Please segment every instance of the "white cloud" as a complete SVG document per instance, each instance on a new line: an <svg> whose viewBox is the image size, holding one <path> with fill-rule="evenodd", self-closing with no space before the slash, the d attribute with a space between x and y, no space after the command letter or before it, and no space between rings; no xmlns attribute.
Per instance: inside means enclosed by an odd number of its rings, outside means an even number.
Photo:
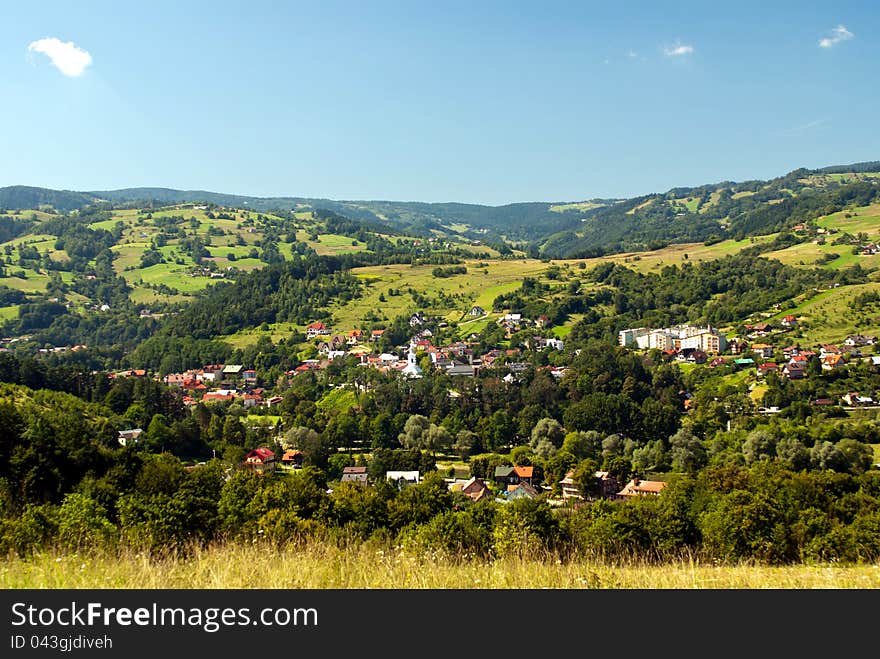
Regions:
<svg viewBox="0 0 880 659"><path fill-rule="evenodd" d="M635 51L631 50L630 49L627 53L627 57L631 59L634 59L638 57L638 55Z"/></svg>
<svg viewBox="0 0 880 659"><path fill-rule="evenodd" d="M692 46L676 42L676 44L670 47L667 47L664 51L667 56L680 56L689 55L693 53L695 49Z"/></svg>
<svg viewBox="0 0 880 659"><path fill-rule="evenodd" d="M856 36L843 25L839 25L831 31L831 36L820 39L818 43L821 48L830 48L841 42L853 39Z"/></svg>
<svg viewBox="0 0 880 659"><path fill-rule="evenodd" d="M28 51L45 54L62 74L72 77L79 77L92 62L92 56L86 51L78 47L72 42L64 42L54 37L48 37L31 42L28 46Z"/></svg>

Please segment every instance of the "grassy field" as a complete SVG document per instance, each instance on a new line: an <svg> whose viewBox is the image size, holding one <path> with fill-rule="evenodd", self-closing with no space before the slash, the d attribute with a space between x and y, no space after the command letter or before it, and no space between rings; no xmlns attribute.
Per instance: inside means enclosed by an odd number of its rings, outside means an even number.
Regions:
<svg viewBox="0 0 880 659"><path fill-rule="evenodd" d="M325 412L334 412L338 413L345 412L356 404L356 399L355 392L351 389L336 388L330 391L321 398L316 404L319 409Z"/></svg>
<svg viewBox="0 0 880 659"><path fill-rule="evenodd" d="M302 546L278 548L262 545L232 545L188 551L184 557L163 559L132 551L91 554L46 552L29 559L9 558L0 565L0 588L79 589L93 588L112 589L229 589L254 587L254 566L271 566L272 579L260 581L261 587L287 589L869 589L880 588L880 565L802 565L779 567L707 565L688 560L656 566L633 563L610 564L585 559L569 561L516 559L448 561L438 557L409 554L400 549L366 544L342 548L313 541Z"/></svg>
<svg viewBox="0 0 880 659"><path fill-rule="evenodd" d="M873 205L834 213L819 219L816 223L820 228L834 228L854 235L860 232L865 232L872 238L876 238L880 233L880 204Z"/></svg>
<svg viewBox="0 0 880 659"><path fill-rule="evenodd" d="M388 319L414 312L419 309L407 291L410 287L431 300L438 300L437 304L430 306L424 311L443 316L452 321L460 321L475 303L490 311L495 297L501 293L514 290L520 286L524 276L535 276L546 270L549 264L536 259L524 260L487 260L484 267L478 267L479 261L470 261L466 263L468 274L449 277L434 277L432 273L435 266L388 265L357 268L352 271L354 275L362 278L368 285L362 298L332 309L334 323L341 328L357 327L371 311ZM400 291L401 295L391 295L392 290ZM441 296L445 299L444 303L438 302Z"/></svg>
<svg viewBox="0 0 880 659"><path fill-rule="evenodd" d="M880 255L869 255L865 256L853 254L851 245L833 245L829 242L823 245L819 245L814 242L809 242L794 245L786 249L763 253L762 258L775 259L787 265L813 267L817 265L830 269L839 269L851 266L858 263L867 268L873 268L880 264ZM824 261L831 254L835 255L834 260Z"/></svg>
<svg viewBox="0 0 880 659"><path fill-rule="evenodd" d="M586 211L604 206L604 204L593 202L576 202L572 203L551 205L548 209L553 212L580 211Z"/></svg>
<svg viewBox="0 0 880 659"><path fill-rule="evenodd" d="M18 318L19 305L0 308L0 323L4 322L8 320Z"/></svg>
<svg viewBox="0 0 880 659"><path fill-rule="evenodd" d="M629 252L617 254L586 260L587 267L591 269L596 263L608 261L616 262L643 273L660 271L665 265L678 265L685 261L698 262L717 259L740 251L757 244L771 241L775 235L766 235L739 241L727 240L707 246L702 243L691 243L671 244L659 250L640 252Z"/></svg>
<svg viewBox="0 0 880 659"><path fill-rule="evenodd" d="M776 259L788 265L811 267L818 264L829 269L841 269L858 263L866 268L872 269L880 266L880 255L864 255L853 254L851 245L834 245L835 234L826 237L824 244L819 244L815 241L797 244L785 249L766 253L763 257ZM820 218L816 222L817 226L851 234L865 233L871 241L880 240L880 204L870 205L831 214ZM830 255L837 256L832 261Z"/></svg>
<svg viewBox="0 0 880 659"><path fill-rule="evenodd" d="M880 290L880 282L869 283L843 287L820 292L785 313L790 313L799 319L800 342L805 345L813 345L821 343L842 342L848 334L858 333L869 334L876 333L880 327L880 319L856 315L851 308L851 299L863 292Z"/></svg>

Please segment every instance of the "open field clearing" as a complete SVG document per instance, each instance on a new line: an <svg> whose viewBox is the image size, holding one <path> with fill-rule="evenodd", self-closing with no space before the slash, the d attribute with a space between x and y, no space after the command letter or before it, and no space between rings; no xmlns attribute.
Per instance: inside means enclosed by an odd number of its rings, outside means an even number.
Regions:
<svg viewBox="0 0 880 659"><path fill-rule="evenodd" d="M814 242L796 244L786 249L761 254L763 258L775 259L787 265L811 267L819 266L830 269L839 269L852 266L858 263L867 268L873 268L880 264L880 255L854 255L850 245L832 245L828 243L820 246ZM836 256L832 261L830 255Z"/></svg>
<svg viewBox="0 0 880 659"><path fill-rule="evenodd" d="M241 331L229 336L218 337L235 348L242 349L257 343L261 337L266 336L275 343L282 339L286 339L302 328L292 323L282 322L283 323L273 323L268 331L259 328L255 328Z"/></svg>
<svg viewBox="0 0 880 659"><path fill-rule="evenodd" d="M605 206L604 204L593 202L576 202L572 203L551 205L548 209L553 212L580 211L585 212L597 208Z"/></svg>
<svg viewBox="0 0 880 659"><path fill-rule="evenodd" d="M48 275L30 269L13 266L9 271L11 276L6 277L2 279L2 284L12 289L21 291L25 293L45 293L49 279ZM25 276L24 278L14 275L18 272L23 272Z"/></svg>
<svg viewBox="0 0 880 659"><path fill-rule="evenodd" d="M302 230L298 230L296 237L297 241L303 242L313 249L320 255L335 255L366 250L366 245L353 239L353 238L336 234L318 234L318 241L311 240L309 232Z"/></svg>
<svg viewBox="0 0 880 659"><path fill-rule="evenodd" d="M619 263L639 272L645 273L653 271L658 272L666 265L677 265L686 261L697 262L711 260L724 257L760 243L772 241L776 234L745 239L740 241L727 240L708 246L702 243L682 243L669 245L659 250L640 252L629 252L589 259L585 260L588 269L601 262L609 261ZM576 263L579 261L556 261L556 263Z"/></svg>
<svg viewBox="0 0 880 659"><path fill-rule="evenodd" d="M468 274L445 277L434 277L432 272L436 266L430 265L412 266L407 264L354 268L353 274L364 279L369 284L362 298L350 302L343 307L336 307L332 309L335 324L342 328L359 327L362 318L371 312L390 318L419 310L407 292L410 287L431 300L435 300L442 294L446 299L453 298L454 304L437 304L422 310L442 315L451 321L460 321L475 303L482 306L487 312L491 311L492 302L497 295L517 289L521 284L523 276L535 276L547 269L550 264L536 259L520 260L475 261L466 263ZM400 295L391 295L391 289L400 291Z"/></svg>
<svg viewBox="0 0 880 659"><path fill-rule="evenodd" d="M12 239L6 242L0 243L0 248L9 245L16 249L23 245L32 246L36 248L41 252L45 251L46 249L53 250L55 242L57 238L55 236L47 234L29 234Z"/></svg>
<svg viewBox="0 0 880 659"><path fill-rule="evenodd" d="M828 229L833 228L855 235L856 233L863 232L867 233L870 238L875 239L880 235L880 203L869 206L857 208L832 214L819 219L816 223L820 227Z"/></svg>
<svg viewBox="0 0 880 659"><path fill-rule="evenodd" d="M261 580L261 587L293 589L741 589L872 589L880 587L880 565L800 565L781 567L703 565L687 560L662 565L608 564L591 560L560 562L556 560L500 559L495 561L465 560L456 563L438 557L408 554L398 549L365 545L344 548L311 542L285 549L258 545L230 545L207 549L193 549L181 558L151 558L148 554L122 550L119 554L42 553L31 559L8 558L0 568L0 587L7 589L30 588L63 589L106 588L156 589L253 588L255 566L272 566L272 579Z"/></svg>
<svg viewBox="0 0 880 659"><path fill-rule="evenodd" d="M785 311L798 317L802 336L799 340L804 345L812 345L820 343L840 343L849 335L855 333L876 334L880 329L880 323L877 318L872 319L857 315L852 309L852 298L868 291L880 291L880 282L871 282L864 284L842 287L821 292L799 305L793 310ZM860 323L860 319L868 321Z"/></svg>

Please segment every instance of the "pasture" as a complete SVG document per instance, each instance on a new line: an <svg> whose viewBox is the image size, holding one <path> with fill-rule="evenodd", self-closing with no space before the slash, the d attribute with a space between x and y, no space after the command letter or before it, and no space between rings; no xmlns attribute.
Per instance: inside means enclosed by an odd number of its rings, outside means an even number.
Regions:
<svg viewBox="0 0 880 659"><path fill-rule="evenodd" d="M773 567L747 564L718 565L687 558L655 565L637 562L605 562L587 557L561 561L552 556L526 556L491 560L473 559L449 559L437 555L407 551L403 548L364 543L341 546L312 539L288 546L274 546L268 543L234 543L209 547L195 547L177 556L155 556L136 550L77 552L59 550L42 552L30 558L8 558L0 567L0 587L7 589L83 589L106 588L171 589L212 589L253 588L255 566L272 566L273 576L267 587L291 589L580 589L875 589L880 587L880 571L876 565L806 564Z"/></svg>

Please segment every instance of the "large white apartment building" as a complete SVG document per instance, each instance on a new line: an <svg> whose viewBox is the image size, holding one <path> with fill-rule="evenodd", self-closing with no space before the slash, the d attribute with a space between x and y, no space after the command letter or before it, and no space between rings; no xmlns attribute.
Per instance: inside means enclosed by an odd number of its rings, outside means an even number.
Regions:
<svg viewBox="0 0 880 659"><path fill-rule="evenodd" d="M709 354L719 354L727 349L726 337L711 326L701 327L686 325L681 325L668 328L655 329L643 328L626 329L619 332L619 344L624 347L642 349L679 350L687 348L697 349Z"/></svg>

